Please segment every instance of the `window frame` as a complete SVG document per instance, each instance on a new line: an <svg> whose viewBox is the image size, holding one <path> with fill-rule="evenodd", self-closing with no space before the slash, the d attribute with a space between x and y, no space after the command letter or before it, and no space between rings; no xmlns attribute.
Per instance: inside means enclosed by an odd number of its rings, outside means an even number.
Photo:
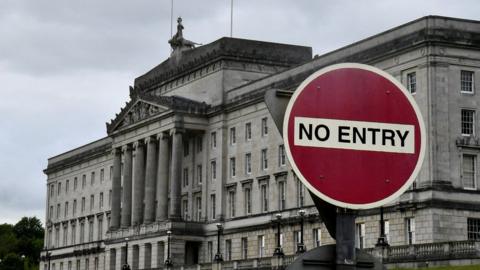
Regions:
<svg viewBox="0 0 480 270"><path fill-rule="evenodd" d="M475 72L470 70L461 70L460 73L460 93L465 94L469 94L473 95L475 92ZM472 91L465 91L464 88L464 84L470 84L471 90ZM468 81L464 80L464 75L466 75L467 73L470 77L470 81Z"/></svg>

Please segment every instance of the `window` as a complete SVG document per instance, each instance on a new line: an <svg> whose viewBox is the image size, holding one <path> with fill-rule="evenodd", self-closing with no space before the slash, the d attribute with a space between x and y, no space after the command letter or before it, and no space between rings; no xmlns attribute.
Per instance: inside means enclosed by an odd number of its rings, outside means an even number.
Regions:
<svg viewBox="0 0 480 270"><path fill-rule="evenodd" d="M76 270L80 269L80 260L77 260L76 263Z"/></svg>
<svg viewBox="0 0 480 270"><path fill-rule="evenodd" d="M216 198L215 194L211 194L210 198L211 210L211 219L214 220L215 220L216 216Z"/></svg>
<svg viewBox="0 0 480 270"><path fill-rule="evenodd" d="M94 207L94 195L91 195L90 198L90 211L93 211Z"/></svg>
<svg viewBox="0 0 480 270"><path fill-rule="evenodd" d="M77 189L78 184L78 180L77 177L74 177L74 191L78 190Z"/></svg>
<svg viewBox="0 0 480 270"><path fill-rule="evenodd" d="M475 189L476 187L476 155L464 154L462 156L462 180L464 188L469 189Z"/></svg>
<svg viewBox="0 0 480 270"><path fill-rule="evenodd" d="M461 73L461 92L464 93L474 93L474 73L475 72L462 70Z"/></svg>
<svg viewBox="0 0 480 270"><path fill-rule="evenodd" d="M57 204L57 208L56 217L58 220L60 217L60 211L61 207L60 204Z"/></svg>
<svg viewBox="0 0 480 270"><path fill-rule="evenodd" d="M84 243L85 239L84 240L85 234L85 225L83 221L80 225L80 243Z"/></svg>
<svg viewBox="0 0 480 270"><path fill-rule="evenodd" d="M216 179L216 161L211 161L211 171L212 181Z"/></svg>
<svg viewBox="0 0 480 270"><path fill-rule="evenodd" d="M91 172L91 185L92 187L95 183L95 172Z"/></svg>
<svg viewBox="0 0 480 270"><path fill-rule="evenodd" d="M360 224L356 224L356 247L360 249L366 248L365 247L365 224L363 223L358 223Z"/></svg>
<svg viewBox="0 0 480 270"><path fill-rule="evenodd" d="M246 155L245 153L245 174L251 174L251 153L247 153Z"/></svg>
<svg viewBox="0 0 480 270"><path fill-rule="evenodd" d="M69 204L68 202L65 202L64 211L64 217L66 218L68 216L68 212Z"/></svg>
<svg viewBox="0 0 480 270"><path fill-rule="evenodd" d="M317 229L313 229L314 246L315 247L317 247L321 246L321 229L319 228L315 228Z"/></svg>
<svg viewBox="0 0 480 270"><path fill-rule="evenodd" d="M230 144L233 145L236 143L236 129L237 128L233 127L231 128L230 129Z"/></svg>
<svg viewBox="0 0 480 270"><path fill-rule="evenodd" d="M188 156L189 154L189 140L184 140L183 143L184 157Z"/></svg>
<svg viewBox="0 0 480 270"><path fill-rule="evenodd" d="M217 144L216 139L216 132L212 132L211 135L211 148L216 148Z"/></svg>
<svg viewBox="0 0 480 270"><path fill-rule="evenodd" d="M261 123L261 130L262 128L261 134L262 136L266 136L268 133L268 129L267 118L265 117L266 118L262 118Z"/></svg>
<svg viewBox="0 0 480 270"><path fill-rule="evenodd" d="M109 206L110 208L112 204L112 190L109 190L108 202Z"/></svg>
<svg viewBox="0 0 480 270"><path fill-rule="evenodd" d="M268 164L267 149L262 149L261 152L261 168L264 170L268 169Z"/></svg>
<svg viewBox="0 0 480 270"><path fill-rule="evenodd" d="M71 245L75 245L76 243L76 226L77 225L73 224L71 226Z"/></svg>
<svg viewBox="0 0 480 270"><path fill-rule="evenodd" d="M82 175L82 189L84 189L86 185L86 175L84 175L86 174Z"/></svg>
<svg viewBox="0 0 480 270"><path fill-rule="evenodd" d="M243 237L242 239L241 237L241 253L242 259L247 259L248 257L248 239L247 237Z"/></svg>
<svg viewBox="0 0 480 270"><path fill-rule="evenodd" d="M284 166L286 165L286 161L285 150L284 145L280 145L279 147L278 158L278 165L280 166Z"/></svg>
<svg viewBox="0 0 480 270"><path fill-rule="evenodd" d="M53 183L50 187L50 197L53 197L54 195L54 187Z"/></svg>
<svg viewBox="0 0 480 270"><path fill-rule="evenodd" d="M201 196L199 196L195 198L195 210L196 208L195 219L197 221L201 221L202 207Z"/></svg>
<svg viewBox="0 0 480 270"><path fill-rule="evenodd" d="M467 230L468 240L472 240L476 241L480 240L480 219L478 218L468 218L467 221Z"/></svg>
<svg viewBox="0 0 480 270"><path fill-rule="evenodd" d="M260 257L260 258L265 256L265 237L264 235L260 235L259 237L258 235L258 257Z"/></svg>
<svg viewBox="0 0 480 270"><path fill-rule="evenodd" d="M63 227L63 246L67 246L69 244L67 243L68 237L68 226L66 225L64 226Z"/></svg>
<svg viewBox="0 0 480 270"><path fill-rule="evenodd" d="M304 205L304 196L305 192L303 183L296 177L295 176L296 181L297 203L297 207L303 207Z"/></svg>
<svg viewBox="0 0 480 270"><path fill-rule="evenodd" d="M469 136L474 134L474 128L475 112L474 110L462 109L461 112L461 134L464 136Z"/></svg>
<svg viewBox="0 0 480 270"><path fill-rule="evenodd" d="M198 136L200 137L197 137L196 141L197 153L198 153L202 152L203 148L202 136Z"/></svg>
<svg viewBox="0 0 480 270"><path fill-rule="evenodd" d="M53 219L53 215L54 209L53 211L53 206L50 206L49 214L49 218L50 220Z"/></svg>
<svg viewBox="0 0 480 270"><path fill-rule="evenodd" d="M55 247L59 247L60 245L60 227L56 227L55 232Z"/></svg>
<svg viewBox="0 0 480 270"><path fill-rule="evenodd" d="M201 185L202 183L202 165L197 165L197 184Z"/></svg>
<svg viewBox="0 0 480 270"><path fill-rule="evenodd" d="M188 220L188 201L189 200L185 199L183 200L182 201L183 217L184 220Z"/></svg>
<svg viewBox="0 0 480 270"><path fill-rule="evenodd" d="M73 216L77 215L76 214L77 205L77 201L75 198L73 201Z"/></svg>
<svg viewBox="0 0 480 270"><path fill-rule="evenodd" d="M390 225L389 227L389 222L388 220L384 220L384 229L385 237L387 242L390 242L390 236L389 231L390 231L389 229Z"/></svg>
<svg viewBox="0 0 480 270"><path fill-rule="evenodd" d="M83 213L85 210L85 197L82 197L81 212Z"/></svg>
<svg viewBox="0 0 480 270"><path fill-rule="evenodd" d="M230 239L226 239L228 240L225 240L225 260L228 261L232 260L232 243Z"/></svg>
<svg viewBox="0 0 480 270"><path fill-rule="evenodd" d="M205 261L209 262L212 262L213 260L213 243L212 241L208 241L207 246L207 260Z"/></svg>
<svg viewBox="0 0 480 270"><path fill-rule="evenodd" d="M61 182L59 182L58 185L57 191L57 195L60 195L61 191Z"/></svg>
<svg viewBox="0 0 480 270"><path fill-rule="evenodd" d="M279 203L279 210L284 210L286 207L286 185L285 181L279 181L278 184Z"/></svg>
<svg viewBox="0 0 480 270"><path fill-rule="evenodd" d="M183 185L184 187L188 186L188 168L184 168L183 173Z"/></svg>
<svg viewBox="0 0 480 270"><path fill-rule="evenodd" d="M412 94L415 94L416 92L417 87L416 86L416 73L414 72L412 72L407 74L407 87L408 91Z"/></svg>
<svg viewBox="0 0 480 270"><path fill-rule="evenodd" d="M415 244L415 219L413 218L406 218L405 221L406 242L406 244L410 245Z"/></svg>
<svg viewBox="0 0 480 270"><path fill-rule="evenodd" d="M103 220L100 216L98 219L97 226L98 224L97 235L97 240L102 240L103 236Z"/></svg>
<svg viewBox="0 0 480 270"><path fill-rule="evenodd" d="M99 198L99 209L103 209L103 192L101 192Z"/></svg>
<svg viewBox="0 0 480 270"><path fill-rule="evenodd" d="M246 187L244 190L244 210L245 214L251 214L251 189L250 187Z"/></svg>
<svg viewBox="0 0 480 270"><path fill-rule="evenodd" d="M249 122L245 124L245 141L250 141L251 139L251 123Z"/></svg>
<svg viewBox="0 0 480 270"><path fill-rule="evenodd" d="M261 208L262 212L267 212L268 210L268 194L267 185L265 184L260 186L261 195L260 193L261 197L260 200L261 204Z"/></svg>
<svg viewBox="0 0 480 270"><path fill-rule="evenodd" d="M230 158L230 175L231 177L235 177L236 173L236 161L234 157Z"/></svg>
<svg viewBox="0 0 480 270"><path fill-rule="evenodd" d="M69 186L69 181L67 178L65 188L65 194L68 194Z"/></svg>
<svg viewBox="0 0 480 270"><path fill-rule="evenodd" d="M229 214L231 218L235 217L235 200L236 195L234 190L230 190L228 193L228 206Z"/></svg>
<svg viewBox="0 0 480 270"><path fill-rule="evenodd" d="M109 171L109 180L111 181L113 178L113 166L110 166Z"/></svg>
<svg viewBox="0 0 480 270"><path fill-rule="evenodd" d="M100 171L100 183L103 183L104 179L104 171L103 167Z"/></svg>

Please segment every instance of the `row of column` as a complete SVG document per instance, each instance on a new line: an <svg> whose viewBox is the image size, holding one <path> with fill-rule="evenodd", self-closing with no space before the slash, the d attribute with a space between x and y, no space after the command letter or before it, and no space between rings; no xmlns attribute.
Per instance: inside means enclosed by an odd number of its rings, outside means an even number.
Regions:
<svg viewBox="0 0 480 270"><path fill-rule="evenodd" d="M162 133L113 149L112 207L111 212L111 228L128 227L132 225L148 224L157 220L180 218L181 177L183 142L183 130L175 128L168 133ZM121 195L122 189L121 176L122 154L123 152L123 201ZM170 196L170 207L168 207L168 196Z"/></svg>

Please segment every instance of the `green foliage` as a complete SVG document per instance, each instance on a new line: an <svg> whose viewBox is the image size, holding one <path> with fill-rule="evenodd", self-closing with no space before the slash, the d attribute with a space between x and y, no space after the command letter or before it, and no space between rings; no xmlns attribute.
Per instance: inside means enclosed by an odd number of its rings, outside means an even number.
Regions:
<svg viewBox="0 0 480 270"><path fill-rule="evenodd" d="M40 253L43 248L44 229L39 219L35 217L24 217L17 223L15 225L5 224L0 225L0 270L38 269Z"/></svg>

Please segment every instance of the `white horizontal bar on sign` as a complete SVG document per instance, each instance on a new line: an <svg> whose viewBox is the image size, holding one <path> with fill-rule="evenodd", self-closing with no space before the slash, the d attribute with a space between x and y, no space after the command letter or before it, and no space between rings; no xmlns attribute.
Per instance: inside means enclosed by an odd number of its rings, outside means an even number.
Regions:
<svg viewBox="0 0 480 270"><path fill-rule="evenodd" d="M295 117L294 130L294 145L299 146L344 149L385 152L400 153L414 153L415 139L414 126L410 125L373 122L342 120L318 118L299 117Z"/></svg>

